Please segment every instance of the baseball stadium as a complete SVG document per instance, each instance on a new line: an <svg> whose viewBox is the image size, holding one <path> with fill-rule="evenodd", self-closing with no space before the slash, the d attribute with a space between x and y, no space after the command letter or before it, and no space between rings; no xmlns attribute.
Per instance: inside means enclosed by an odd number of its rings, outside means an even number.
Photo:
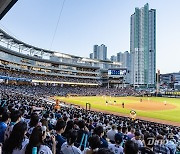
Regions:
<svg viewBox="0 0 180 154"><path fill-rule="evenodd" d="M37 48L15 39L1 29L0 31L2 39L1 40L1 44L8 45L7 47L1 46L1 68L0 76L2 85L19 85L24 86L24 84L28 86L33 86L35 87L49 85L50 87L55 86L59 86L62 91L58 90L54 95L54 99L70 104L79 105L84 108L86 107L86 102L90 104L92 110L98 110L103 112L112 113L120 115L129 116L130 110L134 110L138 113L136 118L143 118L157 121L157 120L178 125L180 121L179 117L180 115L180 98L169 98L167 94L173 94L170 92L163 96L165 97L155 97L153 96L145 90L137 91L134 88L126 86L126 78L128 74L127 69L122 69L118 63L114 63L110 61L101 61L59 53ZM108 72L113 70L127 72L119 76L118 80L108 77ZM111 69L103 70L97 65L106 65ZM122 108L122 103L125 103L124 108ZM54 94L49 91L48 95ZM8 43L10 39L12 43ZM180 94L176 92L177 96Z"/></svg>
<svg viewBox="0 0 180 154"><path fill-rule="evenodd" d="M2 29L0 29L0 143L3 153L27 153L40 152L47 153L80 154L87 148L91 149L94 146L97 151L106 151L102 154L112 154L112 148L108 148L115 144L122 147L125 154L128 144L133 144L134 147L138 146L138 151L140 146L145 147L146 142L146 138L153 138L159 140L167 139L167 144L171 141L176 152L180 151L180 92L167 90L162 92L158 82L159 75L157 72L157 84L146 86L135 86L129 83L130 70L121 66L121 62L115 62L107 60L92 59L49 50L34 46L20 40L12 36ZM15 145L21 136L23 145L27 141L26 146ZM71 146L73 152L67 152L67 146ZM165 153L169 153L172 149L165 148ZM158 145L154 143L153 146L154 152ZM116 132L112 138L112 131ZM36 137L41 135L41 140ZM136 154L135 152L130 154Z"/></svg>

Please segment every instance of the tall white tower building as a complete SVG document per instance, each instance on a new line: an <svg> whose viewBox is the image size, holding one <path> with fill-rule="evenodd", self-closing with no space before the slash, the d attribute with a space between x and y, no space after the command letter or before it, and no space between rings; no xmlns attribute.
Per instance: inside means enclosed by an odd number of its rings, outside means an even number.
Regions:
<svg viewBox="0 0 180 154"><path fill-rule="evenodd" d="M149 6L147 2L142 8L135 8L135 13L131 15L130 32L130 44L131 64L131 83L135 86L141 86L154 87L155 85L155 81L156 75L155 77L156 71L156 10L154 9L149 10Z"/></svg>

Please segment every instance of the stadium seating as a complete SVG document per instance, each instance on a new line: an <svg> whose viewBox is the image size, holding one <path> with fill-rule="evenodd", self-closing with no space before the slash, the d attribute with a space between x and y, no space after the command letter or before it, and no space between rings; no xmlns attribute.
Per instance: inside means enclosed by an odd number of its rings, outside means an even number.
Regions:
<svg viewBox="0 0 180 154"><path fill-rule="evenodd" d="M77 91L78 94L83 95L92 95L95 88L76 87L74 88L70 87L40 86L10 85L0 84L1 99L0 117L0 142L3 143L2 149L4 153L10 153L14 152L19 153L32 153L37 147L37 151L47 153L47 152L60 153L93 153L118 153L134 153L148 151L152 153L173 153L178 152L180 140L180 129L179 127L137 119L133 121L127 117L113 115L95 111L85 111L87 110L75 106L63 105L60 110L54 109L54 104L50 103L44 96L49 96L57 94L65 95L69 93ZM129 95L136 94L132 88L118 90L118 93L122 93L122 95ZM99 94L107 94L108 90L107 88L98 88ZM115 95L117 91L115 89L111 89ZM38 136L44 136L39 139L36 138ZM33 140L35 137L37 142Z"/></svg>

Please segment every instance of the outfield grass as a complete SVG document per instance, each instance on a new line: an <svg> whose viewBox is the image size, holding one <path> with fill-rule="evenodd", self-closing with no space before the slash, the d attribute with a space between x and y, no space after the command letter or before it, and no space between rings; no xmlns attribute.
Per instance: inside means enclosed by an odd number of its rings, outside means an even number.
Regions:
<svg viewBox="0 0 180 154"><path fill-rule="evenodd" d="M68 98L64 97L60 97L56 96L55 98L66 102L78 105L85 106L87 102L91 104L91 108L96 109L98 109L102 111L114 112L119 113L123 113L129 115L130 109L126 108L126 104L130 104L136 102L137 102L142 98L138 97L107 97L109 96L104 97L100 96L84 97L70 97ZM165 100L168 104L172 104L177 107L175 109L150 111L136 110L138 116L164 120L175 122L180 122L180 99L176 98L168 98L154 97L146 98L148 97L144 97L141 99L146 100L151 99L149 100L154 101L157 103L162 103L162 105L164 105L163 103ZM113 103L115 99L118 105L119 102L119 106L117 106L113 105ZM106 106L106 99L109 103L111 101L112 103L112 105L107 104L109 105ZM122 103L123 101L125 104L125 108L123 108L120 106Z"/></svg>

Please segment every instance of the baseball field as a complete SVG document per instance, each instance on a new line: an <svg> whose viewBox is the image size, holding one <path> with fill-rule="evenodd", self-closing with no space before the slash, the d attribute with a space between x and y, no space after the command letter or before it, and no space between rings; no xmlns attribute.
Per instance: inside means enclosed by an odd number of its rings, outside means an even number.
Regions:
<svg viewBox="0 0 180 154"><path fill-rule="evenodd" d="M54 98L64 102L78 105L85 108L86 103L90 103L91 105L91 109L93 110L116 114L118 115L129 116L129 114L131 110L135 110L137 114L137 118L159 122L180 126L180 98L172 98L152 97L120 97L100 96L95 96L89 97L91 96L83 97L61 97L57 96ZM122 103L124 103L124 107L123 109Z"/></svg>

